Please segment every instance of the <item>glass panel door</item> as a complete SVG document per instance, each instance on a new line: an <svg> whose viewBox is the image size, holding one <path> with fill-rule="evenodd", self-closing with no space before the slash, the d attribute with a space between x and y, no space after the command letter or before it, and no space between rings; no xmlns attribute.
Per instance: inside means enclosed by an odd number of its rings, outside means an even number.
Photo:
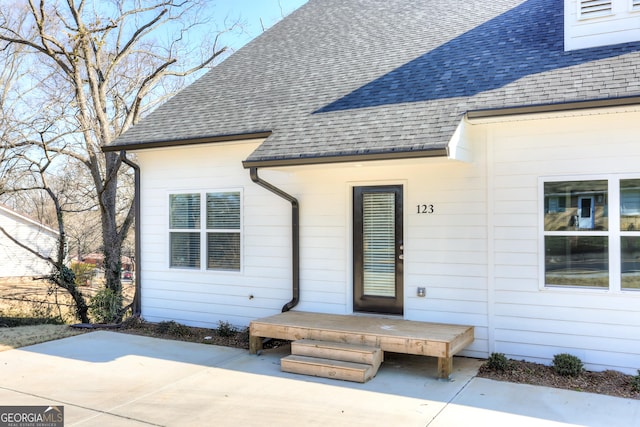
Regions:
<svg viewBox="0 0 640 427"><path fill-rule="evenodd" d="M397 186L354 187L354 310L361 311L402 314L402 298L402 186Z"/></svg>
<svg viewBox="0 0 640 427"><path fill-rule="evenodd" d="M393 193L364 193L363 198L363 230L362 234L363 244L363 294L369 296L395 297L395 198Z"/></svg>

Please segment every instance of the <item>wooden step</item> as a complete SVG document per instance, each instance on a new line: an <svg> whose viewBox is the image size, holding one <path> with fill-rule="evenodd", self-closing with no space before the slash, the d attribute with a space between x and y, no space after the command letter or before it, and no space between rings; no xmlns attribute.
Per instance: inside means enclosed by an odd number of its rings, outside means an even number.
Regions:
<svg viewBox="0 0 640 427"><path fill-rule="evenodd" d="M281 359L281 370L286 372L335 379L364 383L372 378L377 371L372 365L359 363L297 355L290 355Z"/></svg>
<svg viewBox="0 0 640 427"><path fill-rule="evenodd" d="M383 360L383 353L380 348L368 346L326 341L303 339L291 342L291 354L297 355L350 362L372 365L376 373L379 368Z"/></svg>

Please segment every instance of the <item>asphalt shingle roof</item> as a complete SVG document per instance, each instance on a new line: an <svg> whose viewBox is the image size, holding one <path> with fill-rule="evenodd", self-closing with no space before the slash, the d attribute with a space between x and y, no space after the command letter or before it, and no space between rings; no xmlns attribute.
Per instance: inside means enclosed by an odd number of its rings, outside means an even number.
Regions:
<svg viewBox="0 0 640 427"><path fill-rule="evenodd" d="M268 131L273 133L246 161L257 162L399 152L429 151L446 147L463 114L471 110L595 100L640 95L640 42L563 52L563 0L464 0L310 0L305 5L231 56L140 122L113 143L120 146Z"/></svg>

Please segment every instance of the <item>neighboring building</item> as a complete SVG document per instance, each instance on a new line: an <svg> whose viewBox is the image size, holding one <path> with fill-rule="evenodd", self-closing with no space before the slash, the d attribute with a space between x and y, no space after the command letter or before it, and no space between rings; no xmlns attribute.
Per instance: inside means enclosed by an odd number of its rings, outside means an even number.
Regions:
<svg viewBox="0 0 640 427"><path fill-rule="evenodd" d="M617 369L634 375L640 364L640 33L620 29L640 16L637 1L588 2L549 0L506 1L382 0L312 0L244 47L104 149L136 152L141 172L141 299L143 317L151 321L174 320L191 325L215 327L220 320L240 324L287 309L343 314L378 313L414 320L475 325L475 341L462 354L481 358L498 351L510 357L548 363L554 355L565 351L581 358L590 370ZM589 3L610 3L611 9L592 14L582 9Z"/></svg>
<svg viewBox="0 0 640 427"><path fill-rule="evenodd" d="M93 264L99 269L103 269L104 265L104 254L100 253L89 253L81 256L79 260L76 256L73 260L75 262L80 262L88 264ZM132 258L125 256L121 256L121 271L134 271L134 264Z"/></svg>
<svg viewBox="0 0 640 427"><path fill-rule="evenodd" d="M0 206L0 226L10 235L24 245L35 250L41 255L55 259L59 236L58 232L18 213L4 206ZM11 278L17 278L36 277L50 274L52 270L52 264L35 255L14 242L0 231L0 278L4 279Z"/></svg>

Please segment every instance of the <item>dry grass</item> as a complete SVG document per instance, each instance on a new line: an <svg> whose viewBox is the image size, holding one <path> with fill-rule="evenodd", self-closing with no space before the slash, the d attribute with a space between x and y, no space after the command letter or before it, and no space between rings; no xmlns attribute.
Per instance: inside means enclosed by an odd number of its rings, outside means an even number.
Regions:
<svg viewBox="0 0 640 427"><path fill-rule="evenodd" d="M0 317L19 318L25 317L47 319L44 323L72 323L76 322L74 302L68 292L58 287L52 285L45 280L18 279L0 280ZM104 285L100 282L91 286L81 286L79 288L88 305L93 297ZM124 282L123 287L124 304L129 304L133 298L134 286L133 282Z"/></svg>
<svg viewBox="0 0 640 427"><path fill-rule="evenodd" d="M0 351L4 351L31 345L39 343L63 338L83 333L86 331L72 328L68 325L43 324L43 325L22 326L7 328L0 328Z"/></svg>
<svg viewBox="0 0 640 427"><path fill-rule="evenodd" d="M0 352L12 349L63 338L87 332L72 328L67 324L78 322L73 313L75 309L71 297L65 290L51 286L47 281L27 278L0 279ZM93 295L100 289L103 284L99 283L93 286L84 286L80 288L88 303ZM130 302L133 294L133 283L124 283L125 304Z"/></svg>
<svg viewBox="0 0 640 427"><path fill-rule="evenodd" d="M33 318L48 319L45 323L52 323L50 319L57 319L57 323L74 321L73 301L67 292L61 289L53 287L45 280L31 280L27 279L17 280L0 280L0 316L10 318Z"/></svg>

